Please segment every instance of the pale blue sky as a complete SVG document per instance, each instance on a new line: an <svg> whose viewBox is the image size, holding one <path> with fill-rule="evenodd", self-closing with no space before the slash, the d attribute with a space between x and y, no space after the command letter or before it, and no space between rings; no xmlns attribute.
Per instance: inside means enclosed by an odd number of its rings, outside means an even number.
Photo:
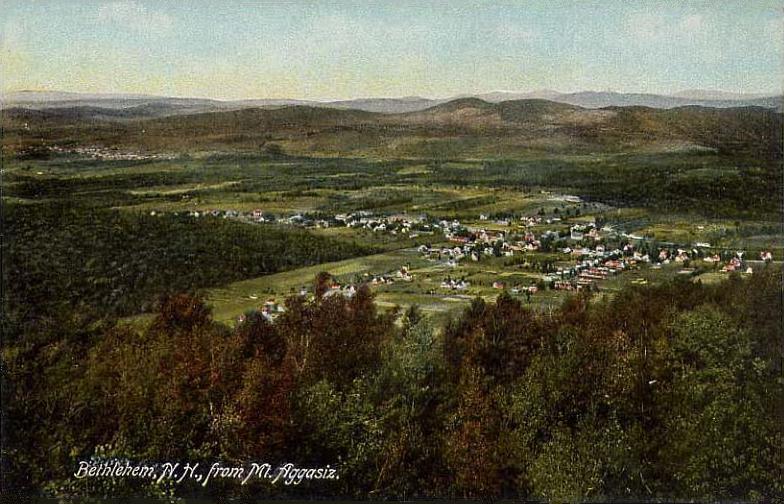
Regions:
<svg viewBox="0 0 784 504"><path fill-rule="evenodd" d="M562 91L595 90L666 93L691 88L717 89L739 92L781 92L784 73L784 1L518 1L357 1L271 2L232 0L83 0L0 0L0 88L4 91L35 89L92 92L124 92L220 98L299 98L322 99L416 95L439 97L496 90L525 91L546 88Z"/></svg>

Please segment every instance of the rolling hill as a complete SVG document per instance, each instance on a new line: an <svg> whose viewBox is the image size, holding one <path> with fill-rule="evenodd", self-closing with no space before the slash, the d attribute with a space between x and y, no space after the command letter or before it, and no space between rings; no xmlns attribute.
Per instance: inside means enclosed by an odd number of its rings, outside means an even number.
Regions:
<svg viewBox="0 0 784 504"><path fill-rule="evenodd" d="M273 142L288 153L309 154L420 157L481 156L502 157L533 150L576 152L671 149L676 148L710 149L730 153L747 153L767 159L781 158L782 114L762 107L711 108L696 106L661 109L636 106L610 107L596 109L539 99L516 100L493 103L476 98L460 98L421 110L395 114L299 105L270 108L253 108L150 117L160 105L143 105L122 109L106 109L95 107L77 107L37 110L14 108L3 110L4 150L20 151L31 145L84 144L159 151L210 150L223 148L256 149Z"/></svg>
<svg viewBox="0 0 784 504"><path fill-rule="evenodd" d="M475 98L492 103L527 100L544 100L578 106L584 108L600 108L616 106L641 106L664 109L688 106L699 106L717 108L731 108L754 106L784 110L784 97L699 90L689 90L670 95L584 91L573 93L561 93L550 89L528 92L497 91L472 95L462 95L451 98L437 99L416 96L393 98L387 97L329 101L320 101L282 98L278 99L216 100L201 98L173 97L133 94L90 94L38 91L21 91L0 96L0 108L54 109L59 108L92 107L111 109L136 108L144 111L145 106L150 113L144 117L234 110L249 108L277 108L295 105L326 108L347 109L392 114L422 111L438 105L461 99ZM116 117L120 120L130 118ZM143 117L139 115L129 119Z"/></svg>

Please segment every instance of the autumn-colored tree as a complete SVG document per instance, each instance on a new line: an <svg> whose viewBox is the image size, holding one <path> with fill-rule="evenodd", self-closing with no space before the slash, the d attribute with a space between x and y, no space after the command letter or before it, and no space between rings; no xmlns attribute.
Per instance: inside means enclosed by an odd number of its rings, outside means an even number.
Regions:
<svg viewBox="0 0 784 504"><path fill-rule="evenodd" d="M155 318L152 323L151 328L156 331L169 332L182 331L187 332L199 327L202 327L210 321L210 310L200 298L185 294L177 294L175 295L162 297L159 301L158 311Z"/></svg>
<svg viewBox="0 0 784 504"><path fill-rule="evenodd" d="M447 361L451 364L453 372L461 368L469 347L475 347L471 362L482 367L489 376L497 383L507 383L523 373L531 357L535 352L546 329L544 324L519 302L505 292L498 297L495 304L489 305L480 300L475 300L458 321L449 325L445 334L446 343L445 348ZM457 375L453 375L453 379L459 379Z"/></svg>
<svg viewBox="0 0 784 504"><path fill-rule="evenodd" d="M245 314L245 318L236 328L234 332L242 349L242 355L246 358L254 356L265 356L275 364L279 364L287 354L287 343L285 339L280 333L278 326L269 321L261 312L253 310Z"/></svg>
<svg viewBox="0 0 784 504"><path fill-rule="evenodd" d="M500 417L493 400L493 396L487 389L487 378L482 369L475 365L468 364L462 369L460 383L457 390L458 398L457 408L449 423L444 447L447 464L450 470L453 483L452 491L460 498L488 498L497 497L502 490L501 465L499 458L498 443L500 432Z"/></svg>
<svg viewBox="0 0 784 504"><path fill-rule="evenodd" d="M392 334L395 313L381 315L377 313L372 294L366 285L361 285L348 300L341 292L316 298L310 303L300 298L288 301L287 308L277 324L291 351L291 357L301 372L315 380L325 378L341 386L347 386L356 378L369 371L377 368L380 360L382 342Z"/></svg>
<svg viewBox="0 0 784 504"><path fill-rule="evenodd" d="M240 425L236 434L236 441L241 448L238 452L243 458L252 460L261 458L272 459L279 457L283 458L287 456L287 442L291 426L291 400L296 381L293 363L287 359L277 363L273 359L262 355L252 357L246 364L241 386L236 395L236 409Z"/></svg>
<svg viewBox="0 0 784 504"><path fill-rule="evenodd" d="M332 281L332 276L327 272L323 272L318 273L314 281L314 292L315 300L318 304L330 288Z"/></svg>

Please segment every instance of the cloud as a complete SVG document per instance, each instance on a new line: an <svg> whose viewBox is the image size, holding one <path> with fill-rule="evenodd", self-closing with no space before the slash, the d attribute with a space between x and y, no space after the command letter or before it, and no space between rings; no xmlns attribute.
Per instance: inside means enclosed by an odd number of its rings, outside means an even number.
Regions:
<svg viewBox="0 0 784 504"><path fill-rule="evenodd" d="M122 0L101 5L98 11L98 18L99 22L124 26L139 32L148 33L163 33L169 30L173 25L173 18L167 14L160 12L152 11L143 5L131 0Z"/></svg>

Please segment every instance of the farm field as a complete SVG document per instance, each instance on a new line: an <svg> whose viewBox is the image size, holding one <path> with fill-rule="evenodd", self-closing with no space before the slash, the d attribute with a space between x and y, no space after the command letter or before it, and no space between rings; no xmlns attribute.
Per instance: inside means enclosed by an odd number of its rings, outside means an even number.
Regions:
<svg viewBox="0 0 784 504"><path fill-rule="evenodd" d="M681 249L696 257L689 276L721 279L726 273L709 273L720 266L704 263L702 257L719 254L723 266L740 250L752 261L767 251L776 263L784 257L784 233L772 214L709 216L695 208L628 205L611 198L608 203L582 194L579 182L587 171L614 170L623 159L631 172L652 158L614 154L534 157L517 162L383 160L287 157L248 153L205 152L145 160L99 160L64 154L44 160L12 160L4 165L8 195L21 205L39 205L76 200L81 205L144 218L187 218L197 226L200 218L242 224L262 240L265 227L258 227L258 217L283 232L300 230L313 236L355 244L377 253L298 268L295 263L278 273L215 285L192 285L204 293L218 321L233 323L246 312L273 300L281 305L287 296L310 290L316 274L326 270L342 287L370 282L380 308L420 306L428 316L444 321L468 305L474 297L492 300L506 290L536 309L553 309L571 294L571 290L555 290L552 270L572 268L583 260L563 249L645 247L650 258L664 249L674 256ZM608 295L634 282L654 283L670 278L684 268L682 262L655 268L642 264L595 282L594 288ZM721 168L703 169L711 154L661 153L695 176L721 175ZM460 260L427 257L417 248L444 249L455 246L456 232L467 238L479 255L475 262L467 251ZM562 171L561 185L540 185L545 174L552 184L551 170ZM576 228L594 228L598 232L590 239L570 234ZM465 281L461 288L443 288L443 281ZM373 277L388 277L390 282L372 284ZM543 248L538 242L543 235L552 243ZM406 269L411 278L400 279L401 267ZM131 319L145 320L144 314L132 314ZM736 174L736 168L726 170L729 176Z"/></svg>

